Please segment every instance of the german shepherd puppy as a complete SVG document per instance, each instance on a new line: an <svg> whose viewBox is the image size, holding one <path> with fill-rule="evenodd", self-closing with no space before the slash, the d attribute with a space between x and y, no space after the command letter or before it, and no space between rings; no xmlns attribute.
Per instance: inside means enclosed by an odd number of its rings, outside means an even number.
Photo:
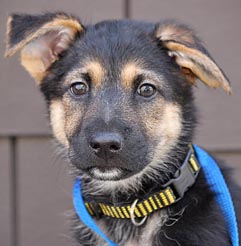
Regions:
<svg viewBox="0 0 241 246"><path fill-rule="evenodd" d="M174 175L183 164L193 140L194 131L197 122L192 87L198 79L210 88L223 88L227 93L231 93L231 87L225 75L203 46L200 40L190 28L174 21L166 21L158 23L149 23L130 20L105 21L92 25L83 25L76 17L63 13L49 13L41 15L12 14L7 21L7 43L6 56L11 56L21 50L21 63L35 80L46 100L50 122L55 138L70 162L75 176L80 176L82 180L82 191L84 199L93 201L97 204L102 202L115 206L124 204L131 205L135 201L140 201L160 190ZM231 245L230 237L220 207L215 200L215 195L210 188L201 169L195 183L177 203L147 214L147 218L140 227L133 224L133 219L112 217L107 215L93 216L96 222L109 238L119 245L132 246L182 246L186 245L199 246L224 246ZM107 245L104 241L82 223L76 215L73 225L73 229L76 241L75 245ZM234 201L238 219L240 225L241 197L239 188L226 176ZM150 211L146 206L145 211Z"/></svg>

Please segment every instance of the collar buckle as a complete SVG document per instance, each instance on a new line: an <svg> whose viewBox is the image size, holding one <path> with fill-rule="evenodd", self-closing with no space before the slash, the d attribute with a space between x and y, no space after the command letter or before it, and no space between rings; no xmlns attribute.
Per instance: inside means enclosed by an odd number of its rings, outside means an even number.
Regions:
<svg viewBox="0 0 241 246"><path fill-rule="evenodd" d="M195 182L200 169L200 167L197 161L192 149L190 149L183 164L177 171L174 176L175 178L172 179L163 186L165 188L169 186L173 191L176 197L175 203L176 202L183 198L183 197L185 193ZM189 164L190 158L192 158L198 166L198 170L196 171L194 171L192 170L190 165Z"/></svg>

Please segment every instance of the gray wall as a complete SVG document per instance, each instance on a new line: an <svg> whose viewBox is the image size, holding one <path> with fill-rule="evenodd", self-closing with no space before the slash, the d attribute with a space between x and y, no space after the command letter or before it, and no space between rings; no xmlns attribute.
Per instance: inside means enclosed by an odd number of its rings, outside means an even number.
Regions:
<svg viewBox="0 0 241 246"><path fill-rule="evenodd" d="M44 102L34 83L25 71L21 68L18 57L3 60L6 18L8 14L15 11L19 12L34 13L55 10L61 10L77 14L86 23L107 19L128 17L138 19L156 21L163 18L175 18L192 25L204 40L210 52L224 70L232 83L233 95L229 96L221 91L210 90L200 84L195 90L201 119L195 142L203 146L224 159L232 166L237 167L234 176L241 185L241 109L241 71L240 67L241 61L241 0L181 0L114 0L79 0L57 1L43 0L39 1L21 0L1 0L0 5L0 119L0 214L0 246L40 246L44 245L59 246L69 245L68 223L64 216L71 213L71 180L67 173L68 165L56 156L56 152L52 146L49 127L45 115L45 107Z"/></svg>

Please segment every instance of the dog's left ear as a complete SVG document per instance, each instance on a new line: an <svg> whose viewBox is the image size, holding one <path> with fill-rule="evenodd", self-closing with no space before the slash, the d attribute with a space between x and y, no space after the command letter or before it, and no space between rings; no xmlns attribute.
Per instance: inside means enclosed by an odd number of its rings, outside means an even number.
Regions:
<svg viewBox="0 0 241 246"><path fill-rule="evenodd" d="M231 94L231 89L230 84L226 76L211 57L204 47L202 46L201 42L194 33L193 31L184 25L181 25L174 22L166 22L168 23L158 24L156 30L156 36L161 43L168 51L168 53L182 69L185 76L187 77L188 81L194 84L197 78L210 87L215 88L222 87L227 93Z"/></svg>
<svg viewBox="0 0 241 246"><path fill-rule="evenodd" d="M37 15L15 14L9 16L7 26L7 44L5 56L8 57L14 55L16 52L21 50L21 63L30 74L36 81L39 84L43 78L47 75L48 68L57 60L60 58L61 53L69 48L74 41L78 34L84 31L84 27L80 23L78 19L65 13L45 13L47 14Z"/></svg>

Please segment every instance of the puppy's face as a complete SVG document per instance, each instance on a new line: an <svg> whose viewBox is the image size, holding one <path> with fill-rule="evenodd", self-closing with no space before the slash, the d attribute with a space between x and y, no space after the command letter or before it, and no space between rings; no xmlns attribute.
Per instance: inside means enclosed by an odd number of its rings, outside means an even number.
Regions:
<svg viewBox="0 0 241 246"><path fill-rule="evenodd" d="M227 91L231 91L224 75L207 53L193 33L186 27L172 23L156 24L147 24L131 21L120 21L104 22L84 28L76 18L61 14L49 14L32 18L39 19L35 26L30 27L26 22L26 16L13 16L9 22L9 34L7 56L22 48L22 63L38 83L45 96L49 108L50 122L55 136L67 152L71 163L78 169L96 179L107 180L118 180L143 173L143 170L161 168L168 154L181 140L186 146L191 140L193 125L191 85L198 78L211 87L222 87ZM21 22L26 24L23 37L16 39L14 31Z"/></svg>
<svg viewBox="0 0 241 246"><path fill-rule="evenodd" d="M51 124L57 137L67 148L71 162L80 169L96 178L107 179L118 179L125 178L139 172L153 160L157 148L160 156L166 147L170 148L177 140L182 128L182 115L180 103L175 96L176 92L182 90L182 81L173 85L173 81L178 79L171 74L178 73L178 69L172 65L171 58L161 49L157 45L154 38L143 36L138 44L138 36L140 31L132 35L133 41L123 33L123 25L107 23L101 25L93 31L86 31L85 35L75 44L74 51L67 55L64 60L60 62L59 67L65 67L65 62L71 61L73 65L65 74L54 90L61 92L59 96L50 101L50 114ZM63 116L60 121L60 111ZM109 28L115 29L110 33Z"/></svg>

